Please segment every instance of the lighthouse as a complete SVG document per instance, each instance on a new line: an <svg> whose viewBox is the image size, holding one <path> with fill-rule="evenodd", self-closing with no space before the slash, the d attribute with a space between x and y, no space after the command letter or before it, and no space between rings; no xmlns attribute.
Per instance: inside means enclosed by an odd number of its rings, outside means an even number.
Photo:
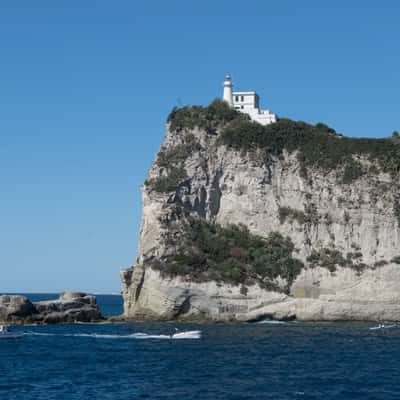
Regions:
<svg viewBox="0 0 400 400"><path fill-rule="evenodd" d="M227 102L230 106L233 106L233 102L232 87L233 87L232 80L230 75L226 75L225 78L223 85L223 100Z"/></svg>
<svg viewBox="0 0 400 400"><path fill-rule="evenodd" d="M232 79L230 75L226 75L223 85L223 100L227 102L230 106L238 111L249 115L251 119L263 125L266 125L277 122L277 116L268 109L262 110L259 105L260 101L258 94L254 91L232 91L233 86Z"/></svg>

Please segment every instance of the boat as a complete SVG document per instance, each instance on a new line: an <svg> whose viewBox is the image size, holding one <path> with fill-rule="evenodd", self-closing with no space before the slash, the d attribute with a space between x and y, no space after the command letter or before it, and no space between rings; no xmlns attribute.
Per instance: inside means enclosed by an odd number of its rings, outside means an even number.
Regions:
<svg viewBox="0 0 400 400"><path fill-rule="evenodd" d="M8 327L3 325L0 325L0 339L9 339L18 338L23 336L23 333L21 332L14 332L10 331Z"/></svg>
<svg viewBox="0 0 400 400"><path fill-rule="evenodd" d="M396 324L388 325L387 325L383 323L381 324L379 324L376 326L368 328L371 330L384 329L392 328L396 327Z"/></svg>
<svg viewBox="0 0 400 400"><path fill-rule="evenodd" d="M172 335L171 336L172 339L196 339L201 338L201 331L199 330L188 331L184 331L180 332L175 328L176 331L177 332Z"/></svg>

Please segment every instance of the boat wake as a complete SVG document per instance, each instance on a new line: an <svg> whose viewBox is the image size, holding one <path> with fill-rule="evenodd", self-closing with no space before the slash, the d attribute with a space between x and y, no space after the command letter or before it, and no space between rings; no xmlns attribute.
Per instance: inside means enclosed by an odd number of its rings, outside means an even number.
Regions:
<svg viewBox="0 0 400 400"><path fill-rule="evenodd" d="M63 334L51 333L25 332L24 335L41 336L51 336L74 337L83 337L99 339L158 339L170 339L174 340L181 339L201 339L201 331L196 330L194 331L185 331L177 333L170 335L158 335L143 333L135 333L126 335L110 334L100 334L94 333L90 334L84 333L67 333Z"/></svg>
<svg viewBox="0 0 400 400"><path fill-rule="evenodd" d="M372 327L368 328L371 330L388 329L393 328L397 326L396 324L389 325L383 324L379 324L379 325Z"/></svg>
<svg viewBox="0 0 400 400"><path fill-rule="evenodd" d="M274 320L262 320L256 323L261 324L265 324L280 325L287 324L287 322L286 321Z"/></svg>

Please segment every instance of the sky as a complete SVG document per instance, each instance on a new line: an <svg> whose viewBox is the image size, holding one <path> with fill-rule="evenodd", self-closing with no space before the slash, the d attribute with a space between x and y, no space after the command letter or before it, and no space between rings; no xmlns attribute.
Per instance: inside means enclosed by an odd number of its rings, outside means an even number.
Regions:
<svg viewBox="0 0 400 400"><path fill-rule="evenodd" d="M400 61L400 1L296 1L176 0L140 1L21 0L0 3L0 292L56 292L64 290L80 290L98 293L117 293L121 290L119 271L134 264L137 252L141 215L140 187L163 139L166 117L174 106L194 104L205 105L221 95L224 74L232 74L236 90L256 90L261 98L261 105L284 117L313 123L322 122L349 136L385 137L400 129L399 109Z"/></svg>

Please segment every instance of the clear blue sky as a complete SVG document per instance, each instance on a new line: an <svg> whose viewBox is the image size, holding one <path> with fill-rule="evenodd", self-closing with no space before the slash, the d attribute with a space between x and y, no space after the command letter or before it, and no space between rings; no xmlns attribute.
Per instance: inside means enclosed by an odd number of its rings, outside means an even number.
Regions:
<svg viewBox="0 0 400 400"><path fill-rule="evenodd" d="M134 1L22 0L0 4L0 291L33 292L75 289L99 292L116 292L120 291L119 270L133 264L136 254L141 211L140 186L162 140L165 120L171 108L179 104L206 104L221 94L221 83L225 73L232 73L238 90L258 90L263 104L281 116L313 122L323 121L343 133L353 136L389 136L394 129L400 130L399 110L400 58L400 1L301 1L172 1Z"/></svg>

